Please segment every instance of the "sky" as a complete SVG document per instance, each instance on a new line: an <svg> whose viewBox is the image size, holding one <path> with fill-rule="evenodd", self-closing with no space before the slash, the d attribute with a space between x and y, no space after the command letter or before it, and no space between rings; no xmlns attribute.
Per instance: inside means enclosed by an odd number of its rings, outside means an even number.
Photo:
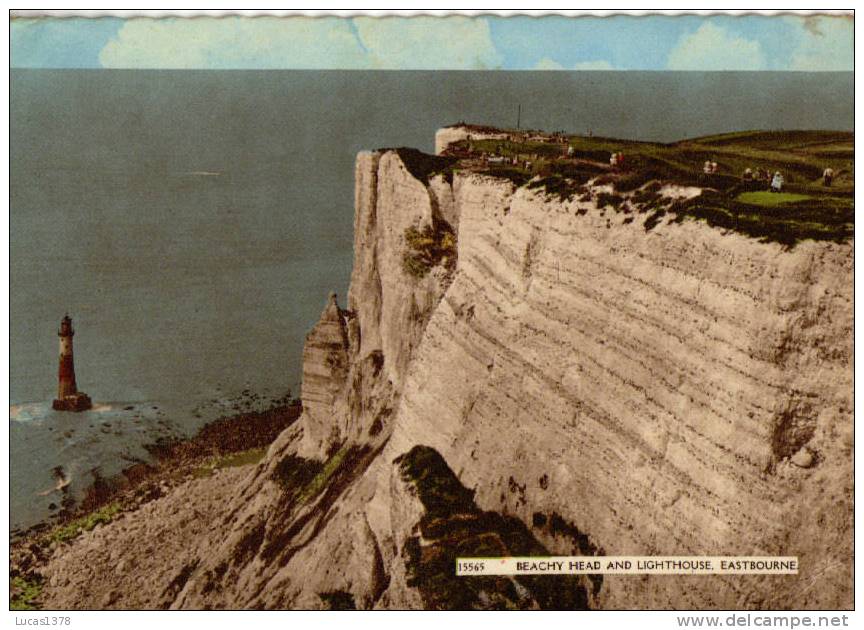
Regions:
<svg viewBox="0 0 864 630"><path fill-rule="evenodd" d="M853 71L853 18L844 16L617 16L607 17L520 16L438 17L337 17L13 18L11 25L12 67L20 68L271 69L628 70L686 70Z"/></svg>

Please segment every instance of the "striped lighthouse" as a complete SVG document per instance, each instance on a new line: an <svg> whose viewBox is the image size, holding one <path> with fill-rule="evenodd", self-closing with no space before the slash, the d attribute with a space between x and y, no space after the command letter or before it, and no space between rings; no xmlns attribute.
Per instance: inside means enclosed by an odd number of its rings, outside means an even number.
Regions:
<svg viewBox="0 0 864 630"><path fill-rule="evenodd" d="M67 314L62 320L58 331L59 341L58 398L54 400L52 405L55 410L68 411L83 411L91 408L92 404L91 399L84 393L78 392L77 387L74 364L73 341L74 331L71 318Z"/></svg>

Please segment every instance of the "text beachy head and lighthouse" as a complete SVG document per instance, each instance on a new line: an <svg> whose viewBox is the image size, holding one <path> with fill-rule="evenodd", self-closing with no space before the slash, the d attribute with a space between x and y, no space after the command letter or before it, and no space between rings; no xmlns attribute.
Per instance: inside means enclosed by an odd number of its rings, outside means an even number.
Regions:
<svg viewBox="0 0 864 630"><path fill-rule="evenodd" d="M92 401L88 395L77 390L77 386L74 365L73 341L74 331L71 318L67 314L61 321L60 328L58 332L59 342L58 397L54 400L52 405L53 409L60 411L83 411L92 408Z"/></svg>

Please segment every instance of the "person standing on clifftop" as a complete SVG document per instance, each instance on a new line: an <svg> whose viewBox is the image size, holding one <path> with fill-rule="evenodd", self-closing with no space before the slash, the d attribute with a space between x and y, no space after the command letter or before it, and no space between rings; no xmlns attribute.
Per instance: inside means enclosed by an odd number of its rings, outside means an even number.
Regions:
<svg viewBox="0 0 864 630"><path fill-rule="evenodd" d="M779 171L776 171L771 182L771 192L781 192L784 181L783 177Z"/></svg>

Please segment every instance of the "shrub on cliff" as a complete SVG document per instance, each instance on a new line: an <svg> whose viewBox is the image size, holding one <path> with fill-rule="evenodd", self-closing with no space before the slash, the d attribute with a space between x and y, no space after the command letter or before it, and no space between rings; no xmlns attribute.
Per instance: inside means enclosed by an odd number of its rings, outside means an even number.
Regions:
<svg viewBox="0 0 864 630"><path fill-rule="evenodd" d="M597 194L596 200L598 208L603 208L607 206L610 206L616 210L620 207L624 200L622 196L615 194L602 192Z"/></svg>
<svg viewBox="0 0 864 630"><path fill-rule="evenodd" d="M721 192L704 191L701 195L685 201L676 201L667 210L676 216L675 222L680 222L687 218L705 221L710 226L737 232L758 239L763 242L776 242L791 248L802 240L829 241L840 243L852 237L854 232L854 206L844 199L825 197L789 203L781 203L774 207L768 207L744 203Z"/></svg>
<svg viewBox="0 0 864 630"><path fill-rule="evenodd" d="M437 221L435 227L427 226L420 230L413 226L406 229L405 234L406 249L403 255L403 267L406 273L416 278L423 278L434 266L443 265L447 270L452 270L456 262L456 237L451 227L445 221Z"/></svg>
<svg viewBox="0 0 864 630"><path fill-rule="evenodd" d="M320 473L323 468L323 464L317 461L303 458L292 455L288 455L278 463L273 473L275 480L280 483L287 492L295 496L301 492Z"/></svg>
<svg viewBox="0 0 864 630"><path fill-rule="evenodd" d="M533 173L519 167L490 167L485 173L499 179L504 179L511 182L516 188L520 187L529 181L533 177Z"/></svg>
<svg viewBox="0 0 864 630"><path fill-rule="evenodd" d="M570 201L579 193L583 191L582 182L564 178L558 175L551 175L551 176L535 180L527 185L529 189L543 189L547 197L556 197L561 201ZM587 181L588 177L583 180Z"/></svg>
<svg viewBox="0 0 864 630"><path fill-rule="evenodd" d="M474 504L474 492L464 487L443 458L434 448L419 445L414 447L408 452L398 457L393 462L398 465L401 478L414 485L419 499L429 514L439 516L445 516L455 512L468 512L477 510Z"/></svg>
<svg viewBox="0 0 864 630"><path fill-rule="evenodd" d="M440 174L444 176L445 180L452 183L453 168L457 162L455 158L447 156L430 155L413 148L400 147L395 150L406 167L409 172L418 180L427 183L431 177Z"/></svg>

